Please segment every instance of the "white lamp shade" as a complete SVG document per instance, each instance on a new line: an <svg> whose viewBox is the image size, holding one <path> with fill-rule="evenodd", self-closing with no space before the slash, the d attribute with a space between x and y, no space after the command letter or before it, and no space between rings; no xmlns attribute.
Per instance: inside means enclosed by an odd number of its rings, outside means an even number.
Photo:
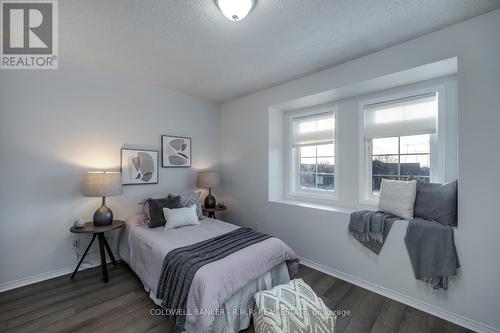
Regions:
<svg viewBox="0 0 500 333"><path fill-rule="evenodd" d="M84 196L93 197L99 197L116 196L122 194L122 181L120 172L89 172L84 175L83 192Z"/></svg>
<svg viewBox="0 0 500 333"><path fill-rule="evenodd" d="M220 183L220 178L217 172L211 171L203 171L205 172L200 172L198 175L198 186L201 187L215 187L219 185Z"/></svg>

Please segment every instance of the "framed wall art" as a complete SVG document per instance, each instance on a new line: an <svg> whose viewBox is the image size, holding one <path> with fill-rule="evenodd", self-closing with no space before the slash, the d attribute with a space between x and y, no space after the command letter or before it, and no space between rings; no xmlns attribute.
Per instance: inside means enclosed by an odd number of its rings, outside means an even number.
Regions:
<svg viewBox="0 0 500 333"><path fill-rule="evenodd" d="M165 135L162 135L161 138L162 162L162 167L166 168L171 167L191 167L191 138Z"/></svg>
<svg viewBox="0 0 500 333"><path fill-rule="evenodd" d="M121 148L121 161L122 183L124 185L155 184L157 184L159 179L159 152L155 150L149 150L135 149Z"/></svg>

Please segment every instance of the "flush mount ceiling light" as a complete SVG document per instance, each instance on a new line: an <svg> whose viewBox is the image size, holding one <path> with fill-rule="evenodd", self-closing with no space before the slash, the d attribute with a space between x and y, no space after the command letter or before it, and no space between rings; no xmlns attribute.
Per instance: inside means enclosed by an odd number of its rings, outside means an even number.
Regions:
<svg viewBox="0 0 500 333"><path fill-rule="evenodd" d="M246 17L251 9L253 8L254 4L254 0L215 0L218 6L226 18L232 21L240 21Z"/></svg>

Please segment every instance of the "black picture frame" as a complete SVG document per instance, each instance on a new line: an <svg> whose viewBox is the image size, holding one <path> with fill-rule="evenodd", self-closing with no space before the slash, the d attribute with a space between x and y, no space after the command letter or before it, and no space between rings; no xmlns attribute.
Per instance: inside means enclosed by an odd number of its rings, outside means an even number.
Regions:
<svg viewBox="0 0 500 333"><path fill-rule="evenodd" d="M186 137L170 135L161 135L161 153L162 157L161 164L162 168L190 168L192 165L192 140L190 137ZM165 163L166 159L165 152L165 139L167 138L180 139L189 140L189 152L188 165L173 165ZM186 158L187 156L182 155Z"/></svg>
<svg viewBox="0 0 500 333"><path fill-rule="evenodd" d="M157 150L142 149L126 148L121 148L120 157L120 171L122 175L122 185L149 185L158 184L159 182L159 151ZM156 154L156 158L154 158L156 170L156 181L154 182L133 182L135 183L128 182L124 182L123 162L124 154L125 151L154 153Z"/></svg>

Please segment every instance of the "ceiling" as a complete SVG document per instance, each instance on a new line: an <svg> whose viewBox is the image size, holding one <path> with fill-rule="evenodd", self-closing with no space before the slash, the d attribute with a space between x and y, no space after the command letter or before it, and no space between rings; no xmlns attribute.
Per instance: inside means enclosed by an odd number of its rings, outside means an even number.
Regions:
<svg viewBox="0 0 500 333"><path fill-rule="evenodd" d="M232 22L226 19L211 0L61 0L59 4L60 59L76 62L119 73L175 90L219 102L223 102L273 86L388 47L500 7L500 0L257 0L256 6L242 22Z"/></svg>

